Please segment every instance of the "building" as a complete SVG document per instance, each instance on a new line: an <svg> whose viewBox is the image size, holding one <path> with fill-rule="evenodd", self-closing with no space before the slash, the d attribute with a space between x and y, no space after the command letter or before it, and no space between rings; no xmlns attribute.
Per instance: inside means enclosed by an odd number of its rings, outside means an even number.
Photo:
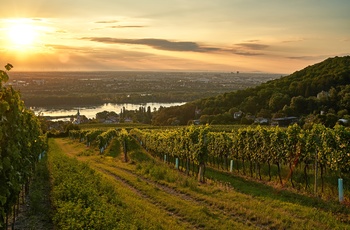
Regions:
<svg viewBox="0 0 350 230"><path fill-rule="evenodd" d="M240 119L242 117L243 113L242 111L238 111L240 112L235 112L234 115L234 119Z"/></svg>
<svg viewBox="0 0 350 230"><path fill-rule="evenodd" d="M296 117L285 117L281 118L273 118L271 122L271 125L274 126L288 126L294 124L298 122L298 118Z"/></svg>

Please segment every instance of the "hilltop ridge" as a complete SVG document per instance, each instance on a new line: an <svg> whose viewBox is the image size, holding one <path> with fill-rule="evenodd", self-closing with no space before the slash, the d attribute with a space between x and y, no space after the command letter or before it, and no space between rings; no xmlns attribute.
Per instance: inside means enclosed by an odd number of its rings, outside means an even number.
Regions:
<svg viewBox="0 0 350 230"><path fill-rule="evenodd" d="M194 101L181 106L170 108L165 108L161 110L154 116L153 123L157 125L186 124L192 120L198 120L202 123L219 124L227 124L238 123L249 124L254 122L254 118L261 117L270 119L275 118L292 116L300 118L300 123L304 124L309 122L322 123L328 126L332 126L340 119L349 119L350 105L350 56L328 58L321 62L295 72L293 74L269 81L258 86L246 89L223 94ZM234 114L241 111L243 116L238 119L234 119Z"/></svg>

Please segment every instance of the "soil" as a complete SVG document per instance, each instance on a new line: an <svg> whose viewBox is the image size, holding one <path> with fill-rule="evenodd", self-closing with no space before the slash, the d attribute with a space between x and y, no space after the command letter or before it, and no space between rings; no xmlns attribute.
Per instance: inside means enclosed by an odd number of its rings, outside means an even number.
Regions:
<svg viewBox="0 0 350 230"><path fill-rule="evenodd" d="M14 228L12 227L13 223L9 223L8 229L25 230L45 230L54 229L52 222L50 217L51 207L48 195L44 194L44 196L40 198L41 202L32 202L30 198L31 196L27 195L25 199L25 203L20 204L18 216L15 218ZM8 219L12 221L12 216Z"/></svg>

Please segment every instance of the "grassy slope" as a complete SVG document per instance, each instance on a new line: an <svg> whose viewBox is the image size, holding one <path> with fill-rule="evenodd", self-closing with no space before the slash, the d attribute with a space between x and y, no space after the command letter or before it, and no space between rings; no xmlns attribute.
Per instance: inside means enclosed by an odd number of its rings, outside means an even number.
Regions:
<svg viewBox="0 0 350 230"><path fill-rule="evenodd" d="M164 164L153 159L134 142L130 147L129 155L132 159L132 163L123 163L118 144L114 144L113 157L96 155L86 156L80 153L86 152L86 147L82 144L65 139L56 139L52 143L61 148L63 152L82 161L88 161L90 166L104 175L116 186L118 194L131 212L142 221L167 229L171 228L178 229L191 228L220 229L239 228L298 229L350 229L350 222L349 213L344 206L324 202L315 198L311 198L286 191L277 189L228 174L210 170L206 172L214 179L226 183L216 183L198 184L194 178L188 177Z"/></svg>

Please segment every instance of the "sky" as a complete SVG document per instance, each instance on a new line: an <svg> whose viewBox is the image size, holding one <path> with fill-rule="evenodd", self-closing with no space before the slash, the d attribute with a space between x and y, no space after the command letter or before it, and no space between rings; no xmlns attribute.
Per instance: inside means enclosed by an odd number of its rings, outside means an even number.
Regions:
<svg viewBox="0 0 350 230"><path fill-rule="evenodd" d="M350 0L187 0L42 0L12 0L2 2L0 10L0 67L10 63L14 66L14 71L123 71L127 70L146 71L185 71L254 72L290 74L305 67L322 61L330 57L350 55Z"/></svg>

